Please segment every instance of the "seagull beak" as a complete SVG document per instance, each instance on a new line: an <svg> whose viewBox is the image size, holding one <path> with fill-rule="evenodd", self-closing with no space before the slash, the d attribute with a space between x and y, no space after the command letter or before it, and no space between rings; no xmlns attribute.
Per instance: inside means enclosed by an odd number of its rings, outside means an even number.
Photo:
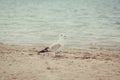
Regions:
<svg viewBox="0 0 120 80"><path fill-rule="evenodd" d="M67 38L67 36L64 36L64 38Z"/></svg>

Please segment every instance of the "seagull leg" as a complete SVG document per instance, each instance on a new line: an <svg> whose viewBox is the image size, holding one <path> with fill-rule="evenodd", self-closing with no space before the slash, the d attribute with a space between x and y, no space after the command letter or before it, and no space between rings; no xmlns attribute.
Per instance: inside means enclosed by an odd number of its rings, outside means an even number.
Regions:
<svg viewBox="0 0 120 80"><path fill-rule="evenodd" d="M62 52L63 51L57 51L56 53L55 51L55 56L59 55L58 54Z"/></svg>
<svg viewBox="0 0 120 80"><path fill-rule="evenodd" d="M63 51L59 51L55 53L58 54Z"/></svg>

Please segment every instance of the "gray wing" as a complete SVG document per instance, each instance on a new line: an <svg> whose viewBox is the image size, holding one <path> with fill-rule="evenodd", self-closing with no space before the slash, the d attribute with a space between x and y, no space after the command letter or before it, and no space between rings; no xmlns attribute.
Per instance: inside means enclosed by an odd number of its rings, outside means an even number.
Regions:
<svg viewBox="0 0 120 80"><path fill-rule="evenodd" d="M51 51L55 51L59 49L60 49L61 45L59 44L55 44L51 46L50 49Z"/></svg>

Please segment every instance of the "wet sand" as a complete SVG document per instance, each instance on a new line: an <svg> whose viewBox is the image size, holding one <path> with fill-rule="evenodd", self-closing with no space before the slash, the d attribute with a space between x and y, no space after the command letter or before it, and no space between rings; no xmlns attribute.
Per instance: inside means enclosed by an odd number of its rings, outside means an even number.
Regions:
<svg viewBox="0 0 120 80"><path fill-rule="evenodd" d="M87 50L71 48L65 48L61 53L54 56L54 54L53 52L49 52L45 54L37 55L37 51L38 51L44 48L46 46L29 46L15 45L11 45L0 43L0 80L120 80L120 51L105 50L101 50L95 49Z"/></svg>

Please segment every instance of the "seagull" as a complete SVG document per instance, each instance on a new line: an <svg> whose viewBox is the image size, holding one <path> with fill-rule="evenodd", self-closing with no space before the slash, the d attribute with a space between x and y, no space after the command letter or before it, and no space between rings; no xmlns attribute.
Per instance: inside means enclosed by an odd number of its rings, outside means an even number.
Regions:
<svg viewBox="0 0 120 80"><path fill-rule="evenodd" d="M59 35L59 39L54 43L48 47L47 47L44 49L38 52L38 56L39 55L42 53L49 52L53 52L57 53L61 52L61 50L64 46L64 40L66 36L62 33L60 34Z"/></svg>

